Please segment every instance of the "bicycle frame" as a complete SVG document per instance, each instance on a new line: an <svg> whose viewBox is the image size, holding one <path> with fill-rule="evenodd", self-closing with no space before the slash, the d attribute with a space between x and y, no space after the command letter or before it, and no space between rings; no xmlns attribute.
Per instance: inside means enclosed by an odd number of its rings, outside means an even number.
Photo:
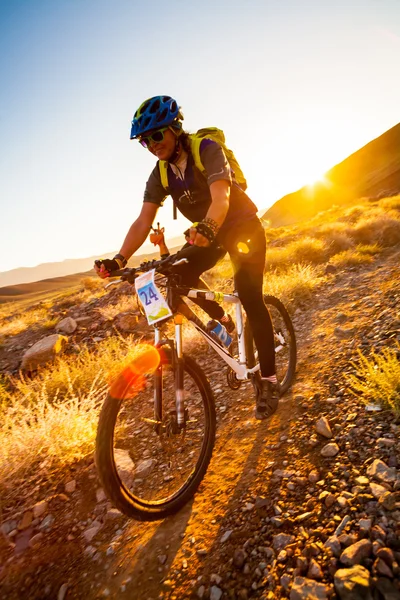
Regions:
<svg viewBox="0 0 400 600"><path fill-rule="evenodd" d="M244 336L244 327L243 312L241 303L236 292L232 294L224 294L217 292L195 289L192 288L184 292L178 290L180 298L187 297L192 299L199 298L213 301L230 303L235 305L236 321L236 327L238 342L238 359L235 359L227 349L214 339L204 324L194 313L185 302L179 302L177 308L177 313L186 317L206 341L221 357L235 373L238 380L246 380L250 378L249 376L259 370L259 364L252 368L247 368L247 360ZM182 359L183 351L182 326L182 320L175 317L175 337L177 357ZM161 344L161 335L160 328L155 327L155 344Z"/></svg>

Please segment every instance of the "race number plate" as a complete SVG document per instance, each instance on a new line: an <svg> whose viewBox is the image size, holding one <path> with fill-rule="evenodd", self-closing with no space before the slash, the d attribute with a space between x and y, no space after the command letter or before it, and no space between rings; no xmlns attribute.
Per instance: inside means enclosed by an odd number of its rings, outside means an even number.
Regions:
<svg viewBox="0 0 400 600"><path fill-rule="evenodd" d="M172 312L154 281L155 271L154 269L136 278L135 282L135 286L138 296L143 307L149 324L152 325L172 315Z"/></svg>

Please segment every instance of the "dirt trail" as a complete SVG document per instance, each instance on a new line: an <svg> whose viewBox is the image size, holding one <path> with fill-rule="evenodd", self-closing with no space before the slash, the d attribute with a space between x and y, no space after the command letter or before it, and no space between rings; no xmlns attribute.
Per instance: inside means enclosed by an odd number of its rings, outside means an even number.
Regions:
<svg viewBox="0 0 400 600"><path fill-rule="evenodd" d="M99 484L92 464L81 465L79 471L67 475L77 480L76 492L67 499L63 493L55 494L50 505L54 522L34 547L9 548L5 542L0 550L4 565L0 575L0 594L1 598L64 599L126 598L142 600L198 598L274 598L289 597L289 588L274 580L274 568L281 575L279 564L271 565L266 579L257 575L257 564L265 562L259 558L275 534L283 533L299 536L304 528L309 536L322 525L323 519L316 509L312 493L303 481L314 469L323 475L331 469L329 461L321 457L322 437L314 445L309 441L315 432L313 424L321 414L330 416L332 424L341 423L338 402L344 419L349 410L364 411L361 405L347 395L343 373L367 338L373 345L376 340L369 332L375 308L387 295L400 294L399 261L400 254L398 250L382 256L371 266L335 274L319 293L312 310L296 313L295 321L299 353L297 376L293 388L282 400L276 414L266 422L258 422L253 418L254 402L250 385L233 392L224 385L225 373L220 372L219 358L207 354L201 361L215 389L223 385L223 392L217 395L218 428L216 445L209 470L193 502L177 515L156 523L137 523L120 516L104 517L106 502L95 495ZM100 517L104 522L103 527L90 543L82 539L81 530L89 521ZM280 469L293 471L297 478L294 490L285 486L276 471ZM255 560L249 571L237 565L238 550L244 548L248 563ZM333 595L332 576L323 565L324 581ZM333 513L326 516L324 524L328 533L335 519ZM274 523L282 517L275 507L280 504L285 515L281 526ZM303 526L302 515L307 502L311 511ZM345 314L345 324L338 324L338 317ZM326 399L333 396L337 402L328 405ZM364 443L365 432L361 432L359 443ZM266 562L271 558L265 550ZM351 447L358 448L356 439Z"/></svg>

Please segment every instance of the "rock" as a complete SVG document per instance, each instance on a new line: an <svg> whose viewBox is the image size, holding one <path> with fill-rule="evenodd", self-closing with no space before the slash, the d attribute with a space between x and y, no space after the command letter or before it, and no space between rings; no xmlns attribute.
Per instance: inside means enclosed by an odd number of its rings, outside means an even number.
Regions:
<svg viewBox="0 0 400 600"><path fill-rule="evenodd" d="M382 482L389 483L393 483L396 479L396 469L392 467L388 467L382 460L376 458L366 471L368 475L377 479Z"/></svg>
<svg viewBox="0 0 400 600"><path fill-rule="evenodd" d="M26 371L35 371L38 367L48 363L48 362L53 361L55 357L61 354L68 339L64 336L57 334L53 334L44 338L36 343L24 353L21 364L21 370Z"/></svg>
<svg viewBox="0 0 400 600"><path fill-rule="evenodd" d="M368 558L371 554L372 548L372 544L369 540L363 539L351 545L343 551L340 557L340 562L347 566L353 566L360 563L364 558Z"/></svg>
<svg viewBox="0 0 400 600"><path fill-rule="evenodd" d="M316 423L315 427L317 432L321 435L326 438L332 438L333 436L328 420L326 417L321 417Z"/></svg>
<svg viewBox="0 0 400 600"><path fill-rule="evenodd" d="M372 526L372 519L360 519L360 520L358 523L359 527L361 532L366 532L366 533L370 531Z"/></svg>
<svg viewBox="0 0 400 600"><path fill-rule="evenodd" d="M21 521L18 526L18 530L23 530L27 529L31 525L33 518L33 513L32 511L28 511L26 512L25 512Z"/></svg>
<svg viewBox="0 0 400 600"><path fill-rule="evenodd" d="M67 482L64 487L66 493L72 493L75 491L76 487L76 480L72 480L68 482Z"/></svg>
<svg viewBox="0 0 400 600"><path fill-rule="evenodd" d="M373 566L373 573L379 576L387 577L391 579L393 579L393 573L390 567L381 558L377 558L374 563Z"/></svg>
<svg viewBox="0 0 400 600"><path fill-rule="evenodd" d="M272 539L272 545L275 550L279 552L280 551L284 549L287 545L294 543L295 539L296 539L294 535L284 534L286 533L282 533L280 534L274 535Z"/></svg>
<svg viewBox="0 0 400 600"><path fill-rule="evenodd" d="M370 485L370 489L372 494L375 498L379 500L380 497L388 492L387 488L386 488L381 485L371 482Z"/></svg>
<svg viewBox="0 0 400 600"><path fill-rule="evenodd" d="M233 563L236 568L241 569L242 569L245 563L247 555L245 551L241 548L237 548L234 553L233 559Z"/></svg>
<svg viewBox="0 0 400 600"><path fill-rule="evenodd" d="M395 557L393 552L390 548L385 547L381 548L380 548L375 555L385 561L387 565L391 567L395 560Z"/></svg>
<svg viewBox="0 0 400 600"><path fill-rule="evenodd" d="M315 582L313 580L298 576L296 576L294 580L292 588L289 596L290 600L328 600L328 587L323 584Z"/></svg>
<svg viewBox="0 0 400 600"><path fill-rule="evenodd" d="M337 536L339 536L342 532L348 523L351 521L351 517L349 515L345 515L340 523L336 529L334 533Z"/></svg>
<svg viewBox="0 0 400 600"><path fill-rule="evenodd" d="M313 559L311 559L309 563L309 566L307 574L307 578L315 580L319 580L323 578L323 572L319 564Z"/></svg>
<svg viewBox="0 0 400 600"><path fill-rule="evenodd" d="M99 521L94 521L90 527L86 530L82 534L85 539L89 544L95 536L96 536L100 529L101 529L102 525Z"/></svg>
<svg viewBox="0 0 400 600"><path fill-rule="evenodd" d="M132 313L120 313L115 319L115 323L118 329L124 332L129 332L133 331L137 328L138 324L138 316Z"/></svg>
<svg viewBox="0 0 400 600"><path fill-rule="evenodd" d="M222 596L222 590L216 586L215 585L211 587L210 592L210 600L220 600L220 599Z"/></svg>
<svg viewBox="0 0 400 600"><path fill-rule="evenodd" d="M324 457L332 457L336 456L339 452L339 446L335 443L329 443L324 446L321 450L320 454Z"/></svg>
<svg viewBox="0 0 400 600"><path fill-rule="evenodd" d="M228 530L224 532L220 539L220 542L223 543L227 541L233 532L233 530Z"/></svg>
<svg viewBox="0 0 400 600"><path fill-rule="evenodd" d="M38 518L42 516L47 510L48 506L48 502L44 500L37 503L33 506L33 516L34 518Z"/></svg>
<svg viewBox="0 0 400 600"><path fill-rule="evenodd" d="M309 479L310 483L316 483L320 478L318 471L313 470L315 471L311 471L308 476L308 481Z"/></svg>
<svg viewBox="0 0 400 600"><path fill-rule="evenodd" d="M100 488L96 490L96 499L97 503L101 503L107 500L107 497L103 489L101 488Z"/></svg>
<svg viewBox="0 0 400 600"><path fill-rule="evenodd" d="M340 599L341 600L373 600L372 597L370 587L370 574L367 569L360 565L356 565L348 569L339 569L334 576L334 581L335 589Z"/></svg>
<svg viewBox="0 0 400 600"><path fill-rule="evenodd" d="M340 555L341 551L341 545L337 536L333 535L328 538L325 543L324 546L332 551L333 557L334 555L337 559Z"/></svg>
<svg viewBox="0 0 400 600"><path fill-rule="evenodd" d="M378 504L387 510L391 511L398 507L397 506L397 505L400 499L398 493L392 493L388 491L385 491L378 499Z"/></svg>
<svg viewBox="0 0 400 600"><path fill-rule="evenodd" d="M134 478L135 466L130 456L128 451L123 449L115 448L114 451L114 458L119 475L125 485L129 487L132 483Z"/></svg>
<svg viewBox="0 0 400 600"><path fill-rule="evenodd" d="M108 510L107 509L106 518L109 519L113 519L120 518L123 516L121 512L117 509L116 508L112 508Z"/></svg>
<svg viewBox="0 0 400 600"><path fill-rule="evenodd" d="M63 319L56 325L55 330L59 333L71 334L75 331L77 327L77 322L71 317L67 317Z"/></svg>
<svg viewBox="0 0 400 600"><path fill-rule="evenodd" d="M378 590L381 595L380 597L384 600L400 600L400 593L389 579L385 578L379 578L375 585L376 589Z"/></svg>
<svg viewBox="0 0 400 600"><path fill-rule="evenodd" d="M62 584L58 591L57 600L63 600L65 599L68 588L68 584L64 583L65 584Z"/></svg>
<svg viewBox="0 0 400 600"><path fill-rule="evenodd" d="M44 534L40 532L33 536L29 541L29 546L32 548L36 548L40 546L42 539L44 536Z"/></svg>

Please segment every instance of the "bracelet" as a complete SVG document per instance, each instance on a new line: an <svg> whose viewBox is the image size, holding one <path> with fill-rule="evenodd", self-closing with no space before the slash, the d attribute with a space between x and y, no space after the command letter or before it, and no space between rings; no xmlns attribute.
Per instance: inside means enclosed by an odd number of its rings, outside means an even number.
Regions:
<svg viewBox="0 0 400 600"><path fill-rule="evenodd" d="M128 261L127 260L123 255L118 253L114 257L114 261L115 259L119 266L121 268L125 267Z"/></svg>
<svg viewBox="0 0 400 600"><path fill-rule="evenodd" d="M209 226L212 230L215 236L216 236L220 228L217 222L211 218L207 217L203 219L202 222L203 223Z"/></svg>
<svg viewBox="0 0 400 600"><path fill-rule="evenodd" d="M202 222L198 223L197 227L196 228L198 233L199 233L209 241L212 243L215 239L215 235L213 231L210 226L202 221Z"/></svg>

